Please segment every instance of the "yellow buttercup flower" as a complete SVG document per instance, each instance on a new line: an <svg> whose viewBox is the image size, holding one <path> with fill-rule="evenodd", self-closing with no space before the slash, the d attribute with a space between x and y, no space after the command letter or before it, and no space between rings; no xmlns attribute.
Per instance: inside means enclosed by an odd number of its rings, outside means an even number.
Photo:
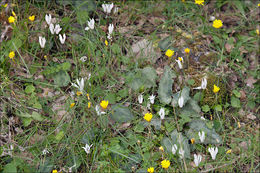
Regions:
<svg viewBox="0 0 260 173"><path fill-rule="evenodd" d="M259 34L259 29L256 29L256 32L258 36Z"/></svg>
<svg viewBox="0 0 260 173"><path fill-rule="evenodd" d="M150 122L152 118L152 113L146 113L143 118L147 121Z"/></svg>
<svg viewBox="0 0 260 173"><path fill-rule="evenodd" d="M154 169L155 168L151 167L147 169L147 172L150 173L154 173Z"/></svg>
<svg viewBox="0 0 260 173"><path fill-rule="evenodd" d="M232 151L230 148L226 153L226 154L230 154Z"/></svg>
<svg viewBox="0 0 260 173"><path fill-rule="evenodd" d="M199 5L204 5L204 0L195 0L195 3Z"/></svg>
<svg viewBox="0 0 260 173"><path fill-rule="evenodd" d="M164 148L161 146L160 145L159 150L162 150L160 151L164 152Z"/></svg>
<svg viewBox="0 0 260 173"><path fill-rule="evenodd" d="M108 42L109 41L105 40L105 45L108 46Z"/></svg>
<svg viewBox="0 0 260 173"><path fill-rule="evenodd" d="M102 102L101 100L100 106L104 109L106 109L109 103L107 100L103 100Z"/></svg>
<svg viewBox="0 0 260 173"><path fill-rule="evenodd" d="M75 105L75 103L71 103L70 106L70 108L73 108Z"/></svg>
<svg viewBox="0 0 260 173"><path fill-rule="evenodd" d="M195 139L193 137L191 140L191 144L194 144L195 143Z"/></svg>
<svg viewBox="0 0 260 173"><path fill-rule="evenodd" d="M58 171L57 170L53 170L52 173L58 173Z"/></svg>
<svg viewBox="0 0 260 173"><path fill-rule="evenodd" d="M190 50L191 49L187 48L184 50L186 54L189 54Z"/></svg>
<svg viewBox="0 0 260 173"><path fill-rule="evenodd" d="M165 159L166 160L161 161L161 164L162 168L167 169L168 169L168 168L170 165L170 161Z"/></svg>
<svg viewBox="0 0 260 173"><path fill-rule="evenodd" d="M15 18L12 16L11 15L8 19L9 24L10 23L14 23L15 22Z"/></svg>
<svg viewBox="0 0 260 173"><path fill-rule="evenodd" d="M170 49L168 49L165 54L167 56L170 58L171 57L174 55L174 51Z"/></svg>
<svg viewBox="0 0 260 173"><path fill-rule="evenodd" d="M86 95L88 99L89 101L90 99L90 97L88 93Z"/></svg>
<svg viewBox="0 0 260 173"><path fill-rule="evenodd" d="M14 51L11 51L9 54L9 58L12 59L13 59L15 55Z"/></svg>
<svg viewBox="0 0 260 173"><path fill-rule="evenodd" d="M215 93L219 92L220 88L214 84L213 92Z"/></svg>
<svg viewBox="0 0 260 173"><path fill-rule="evenodd" d="M183 58L182 57L178 57L178 59L181 63L183 60Z"/></svg>
<svg viewBox="0 0 260 173"><path fill-rule="evenodd" d="M88 102L88 108L92 107L91 106L91 102Z"/></svg>
<svg viewBox="0 0 260 173"><path fill-rule="evenodd" d="M219 28L223 26L223 24L221 20L215 19L213 22L212 26L215 28Z"/></svg>
<svg viewBox="0 0 260 173"><path fill-rule="evenodd" d="M28 18L32 23L35 19L35 15L31 15L33 16L29 16Z"/></svg>
<svg viewBox="0 0 260 173"><path fill-rule="evenodd" d="M77 97L78 96L82 95L82 92L78 91L76 93Z"/></svg>
<svg viewBox="0 0 260 173"><path fill-rule="evenodd" d="M8 5L9 4L4 4L3 6L5 9Z"/></svg>
<svg viewBox="0 0 260 173"><path fill-rule="evenodd" d="M260 3L258 3L258 7L260 7Z"/></svg>

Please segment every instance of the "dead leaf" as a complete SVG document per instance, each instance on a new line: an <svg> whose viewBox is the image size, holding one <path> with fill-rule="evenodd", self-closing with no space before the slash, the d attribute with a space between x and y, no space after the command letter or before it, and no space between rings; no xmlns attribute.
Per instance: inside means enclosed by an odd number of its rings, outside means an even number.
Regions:
<svg viewBox="0 0 260 173"><path fill-rule="evenodd" d="M252 114L254 113L249 113L247 116L248 119L255 120L256 118L257 117Z"/></svg>
<svg viewBox="0 0 260 173"><path fill-rule="evenodd" d="M252 145L251 144L251 142L249 139L248 142L244 141L239 144L239 146L245 150L248 150L248 146Z"/></svg>
<svg viewBox="0 0 260 173"><path fill-rule="evenodd" d="M150 58L150 60L154 63L155 63L157 59L161 56L161 53L160 52L155 50L155 48L151 45L153 45L152 42L145 39L144 39L132 45L132 51L135 55L135 56L137 59L142 58ZM130 54L129 56L131 56Z"/></svg>
<svg viewBox="0 0 260 173"><path fill-rule="evenodd" d="M258 81L256 80L251 76L245 80L246 83L248 87L253 88L255 87L252 85Z"/></svg>
<svg viewBox="0 0 260 173"><path fill-rule="evenodd" d="M234 46L227 43L226 42L225 47L228 53L232 52L231 51L234 47Z"/></svg>
<svg viewBox="0 0 260 173"><path fill-rule="evenodd" d="M244 90L240 90L241 98L240 96L241 101L245 101L246 99L246 94Z"/></svg>

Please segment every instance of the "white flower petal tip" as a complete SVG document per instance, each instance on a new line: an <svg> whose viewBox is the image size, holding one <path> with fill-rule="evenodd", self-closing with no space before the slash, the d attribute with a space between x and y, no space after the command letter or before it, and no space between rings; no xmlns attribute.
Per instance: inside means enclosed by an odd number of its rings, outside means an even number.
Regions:
<svg viewBox="0 0 260 173"><path fill-rule="evenodd" d="M85 62L87 60L87 56L82 56L80 59L80 61Z"/></svg>
<svg viewBox="0 0 260 173"><path fill-rule="evenodd" d="M150 96L149 96L148 100L149 99L151 104L154 104L155 96L153 94Z"/></svg>
<svg viewBox="0 0 260 173"><path fill-rule="evenodd" d="M58 23L57 25L55 25L54 31L56 34L60 34L59 33L62 29Z"/></svg>
<svg viewBox="0 0 260 173"><path fill-rule="evenodd" d="M93 144L90 145L86 144L85 147L82 147L85 151L88 155L90 152L90 150Z"/></svg>
<svg viewBox="0 0 260 173"><path fill-rule="evenodd" d="M178 149L176 144L175 143L172 147L172 153L175 154L176 154L177 150Z"/></svg>
<svg viewBox="0 0 260 173"><path fill-rule="evenodd" d="M73 83L72 82L72 86L73 86L79 89L81 93L82 92L84 91L84 80L82 77L80 82L78 79L76 80L77 84Z"/></svg>
<svg viewBox="0 0 260 173"><path fill-rule="evenodd" d="M218 152L218 148L216 146L215 149L212 147L211 146L208 150L210 153L213 160L217 159L216 158L216 156Z"/></svg>
<svg viewBox="0 0 260 173"><path fill-rule="evenodd" d="M113 2L112 4L102 4L103 11L108 14L110 14L112 9L114 6Z"/></svg>
<svg viewBox="0 0 260 173"><path fill-rule="evenodd" d="M95 20L92 18L91 20L87 21L88 26L84 29L87 30L87 31L91 29L92 31L94 29L95 25Z"/></svg>
<svg viewBox="0 0 260 173"><path fill-rule="evenodd" d="M194 162L196 166L197 167L198 167L202 159L202 156L198 154L199 155L194 154Z"/></svg>
<svg viewBox="0 0 260 173"><path fill-rule="evenodd" d="M45 37L43 37L39 36L39 43L41 48L44 48L45 46L46 41Z"/></svg>
<svg viewBox="0 0 260 173"><path fill-rule="evenodd" d="M178 100L178 104L180 108L182 108L184 104L184 98L181 96Z"/></svg>
<svg viewBox="0 0 260 173"><path fill-rule="evenodd" d="M163 108L161 108L159 112L159 114L162 121L165 117L165 109Z"/></svg>
<svg viewBox="0 0 260 173"><path fill-rule="evenodd" d="M138 96L138 100L139 104L142 104L143 102L143 95L142 94Z"/></svg>
<svg viewBox="0 0 260 173"><path fill-rule="evenodd" d="M63 44L64 44L66 39L66 35L64 33L63 35L59 34L59 39L62 45Z"/></svg>
<svg viewBox="0 0 260 173"><path fill-rule="evenodd" d="M45 20L48 25L52 24L51 23L52 18L51 14L47 15L46 13L45 18Z"/></svg>
<svg viewBox="0 0 260 173"><path fill-rule="evenodd" d="M184 157L185 151L181 148L180 147L179 152L180 158L183 159Z"/></svg>
<svg viewBox="0 0 260 173"><path fill-rule="evenodd" d="M97 105L96 104L95 109L97 113L98 116L99 114L99 116L103 114L105 114L105 112L101 111L101 109L99 105Z"/></svg>
<svg viewBox="0 0 260 173"><path fill-rule="evenodd" d="M202 133L200 131L198 134L201 142L203 143L205 140L205 132L203 130Z"/></svg>
<svg viewBox="0 0 260 173"><path fill-rule="evenodd" d="M207 80L205 76L202 80L201 86L194 88L195 89L206 89L207 85Z"/></svg>

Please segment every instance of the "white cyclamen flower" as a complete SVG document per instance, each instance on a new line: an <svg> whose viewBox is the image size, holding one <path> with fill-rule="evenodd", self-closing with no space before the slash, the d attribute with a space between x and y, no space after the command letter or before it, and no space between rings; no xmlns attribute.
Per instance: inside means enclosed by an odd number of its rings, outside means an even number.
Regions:
<svg viewBox="0 0 260 173"><path fill-rule="evenodd" d="M163 108L161 108L159 112L159 114L162 121L165 117L165 109Z"/></svg>
<svg viewBox="0 0 260 173"><path fill-rule="evenodd" d="M101 115L106 113L102 111L101 110L99 105L96 105L95 109L97 113L97 115Z"/></svg>
<svg viewBox="0 0 260 173"><path fill-rule="evenodd" d="M182 108L184 104L184 99L182 95L178 100L178 104L180 108Z"/></svg>
<svg viewBox="0 0 260 173"><path fill-rule="evenodd" d="M205 139L205 132L203 130L202 133L200 131L198 134L201 142L203 143Z"/></svg>
<svg viewBox="0 0 260 173"><path fill-rule="evenodd" d="M207 85L207 79L204 77L202 80L201 86L200 86L196 88L193 89L206 89Z"/></svg>
<svg viewBox="0 0 260 173"><path fill-rule="evenodd" d="M84 29L86 30L92 29L93 30L94 29L95 21L94 19L89 20L91 21L87 21L88 25L89 26Z"/></svg>
<svg viewBox="0 0 260 173"><path fill-rule="evenodd" d="M84 56L79 59L83 62L85 62L87 60L87 56Z"/></svg>
<svg viewBox="0 0 260 173"><path fill-rule="evenodd" d="M143 95L142 94L138 96L138 100L139 104L142 104L143 102Z"/></svg>
<svg viewBox="0 0 260 173"><path fill-rule="evenodd" d="M177 62L180 69L182 69L182 64L180 60L176 60L176 62Z"/></svg>
<svg viewBox="0 0 260 173"><path fill-rule="evenodd" d="M175 154L176 154L177 149L177 145L175 143L172 147L172 153Z"/></svg>
<svg viewBox="0 0 260 173"><path fill-rule="evenodd" d="M39 40L40 46L42 48L46 47L45 46L46 41L45 37L43 37L39 36Z"/></svg>
<svg viewBox="0 0 260 173"><path fill-rule="evenodd" d="M45 148L42 152L43 155L48 154L50 152Z"/></svg>
<svg viewBox="0 0 260 173"><path fill-rule="evenodd" d="M180 158L183 159L184 157L185 151L181 148L180 147L179 152Z"/></svg>
<svg viewBox="0 0 260 173"><path fill-rule="evenodd" d="M60 33L59 35L59 39L62 45L63 43L64 45L66 38L66 36L64 32L63 37Z"/></svg>
<svg viewBox="0 0 260 173"><path fill-rule="evenodd" d="M82 92L84 91L84 79L82 78L80 82L78 79L76 80L77 84L73 83L72 82L72 86L73 86L79 89L81 93Z"/></svg>
<svg viewBox="0 0 260 173"><path fill-rule="evenodd" d="M55 25L54 33L55 32L56 34L60 34L59 33L62 29L58 23L57 25Z"/></svg>
<svg viewBox="0 0 260 173"><path fill-rule="evenodd" d="M201 115L201 120L205 120L203 121L207 120L202 116Z"/></svg>
<svg viewBox="0 0 260 173"><path fill-rule="evenodd" d="M211 146L208 150L210 153L213 160L217 159L216 158L216 156L218 152L218 148L216 146L215 149L212 147Z"/></svg>
<svg viewBox="0 0 260 173"><path fill-rule="evenodd" d="M54 34L55 33L54 26L51 22L49 26L49 27L51 34Z"/></svg>
<svg viewBox="0 0 260 173"><path fill-rule="evenodd" d="M103 7L104 12L108 14L111 13L112 7L113 9L114 4L113 3L111 4L102 4L102 9Z"/></svg>
<svg viewBox="0 0 260 173"><path fill-rule="evenodd" d="M150 96L149 96L148 100L149 99L151 104L154 104L155 96L153 94Z"/></svg>
<svg viewBox="0 0 260 173"><path fill-rule="evenodd" d="M45 18L45 20L49 26L51 23L52 18L51 14L47 15L46 13Z"/></svg>
<svg viewBox="0 0 260 173"><path fill-rule="evenodd" d="M107 37L108 39L112 39L112 37L111 36L114 29L114 25L113 24L109 24L108 30L109 32Z"/></svg>
<svg viewBox="0 0 260 173"><path fill-rule="evenodd" d="M146 108L150 110L151 109L150 104L151 103L147 103L147 104Z"/></svg>
<svg viewBox="0 0 260 173"><path fill-rule="evenodd" d="M90 148L91 148L93 144L90 145L90 147L87 143L85 146L86 147L82 147L88 155L90 152Z"/></svg>
<svg viewBox="0 0 260 173"><path fill-rule="evenodd" d="M202 159L202 156L198 154L199 155L194 154L194 162L197 167L198 167Z"/></svg>

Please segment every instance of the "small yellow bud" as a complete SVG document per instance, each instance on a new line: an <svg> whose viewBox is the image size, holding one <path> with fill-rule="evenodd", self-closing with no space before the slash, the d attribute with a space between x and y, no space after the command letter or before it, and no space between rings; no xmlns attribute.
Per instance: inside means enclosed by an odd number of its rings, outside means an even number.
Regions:
<svg viewBox="0 0 260 173"><path fill-rule="evenodd" d="M164 149L161 145L159 148L160 151L164 152Z"/></svg>
<svg viewBox="0 0 260 173"><path fill-rule="evenodd" d="M11 15L8 19L9 24L10 23L14 23L15 22L15 18L12 16Z"/></svg>
<svg viewBox="0 0 260 173"><path fill-rule="evenodd" d="M195 139L193 137L191 140L191 144L194 144L195 143Z"/></svg>
<svg viewBox="0 0 260 173"><path fill-rule="evenodd" d="M15 55L14 51L11 51L9 54L9 58L12 59L13 59Z"/></svg>
<svg viewBox="0 0 260 173"><path fill-rule="evenodd" d="M174 51L170 49L168 49L165 54L167 56L170 58L171 57L174 55Z"/></svg>
<svg viewBox="0 0 260 173"><path fill-rule="evenodd" d="M213 92L215 93L219 92L220 88L214 84Z"/></svg>
<svg viewBox="0 0 260 173"><path fill-rule="evenodd" d="M191 49L187 48L184 50L186 54L189 54L190 50Z"/></svg>
<svg viewBox="0 0 260 173"><path fill-rule="evenodd" d="M78 91L76 93L77 97L78 96L82 95L82 92Z"/></svg>
<svg viewBox="0 0 260 173"><path fill-rule="evenodd" d="M232 151L230 148L226 153L226 154L230 154Z"/></svg>
<svg viewBox="0 0 260 173"><path fill-rule="evenodd" d="M71 103L70 106L70 108L73 108L75 105L75 103Z"/></svg>
<svg viewBox="0 0 260 173"><path fill-rule="evenodd" d="M100 106L104 109L106 109L109 103L107 100L103 100L102 102L101 100Z"/></svg>
<svg viewBox="0 0 260 173"><path fill-rule="evenodd" d="M33 16L29 16L28 18L32 23L35 19L35 15L31 15Z"/></svg>
<svg viewBox="0 0 260 173"><path fill-rule="evenodd" d="M91 102L88 102L88 108L92 107L91 106Z"/></svg>
<svg viewBox="0 0 260 173"><path fill-rule="evenodd" d="M109 41L105 40L105 45L108 46L108 42Z"/></svg>

